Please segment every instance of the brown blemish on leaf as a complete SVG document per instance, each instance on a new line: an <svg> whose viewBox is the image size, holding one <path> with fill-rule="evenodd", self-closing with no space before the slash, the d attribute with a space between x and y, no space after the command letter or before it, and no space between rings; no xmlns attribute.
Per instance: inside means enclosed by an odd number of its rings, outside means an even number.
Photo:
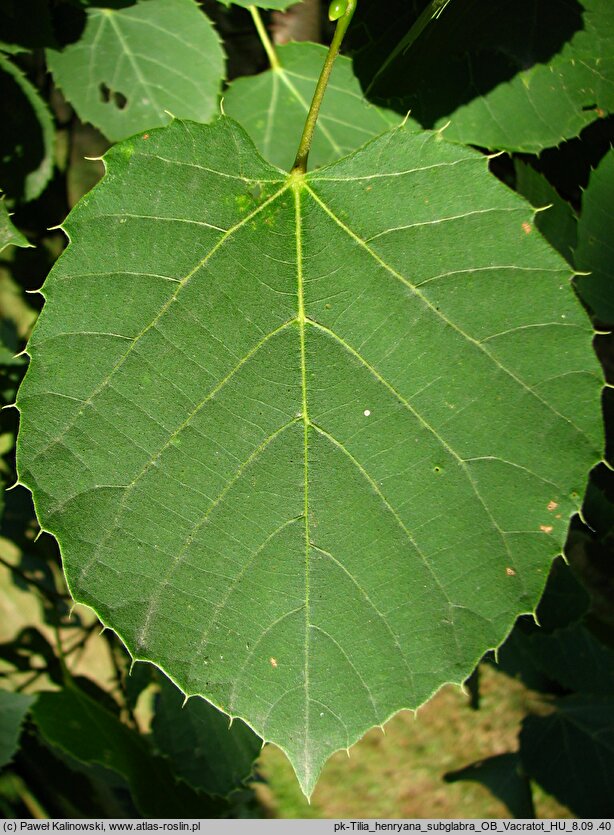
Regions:
<svg viewBox="0 0 614 835"><path fill-rule="evenodd" d="M522 223L522 228L526 235L531 234L532 228L531 224L526 221Z"/></svg>
<svg viewBox="0 0 614 835"><path fill-rule="evenodd" d="M540 530L547 534L551 533L553 529L553 526L549 525L540 525Z"/></svg>
<svg viewBox="0 0 614 835"><path fill-rule="evenodd" d="M605 111L601 108L597 107L595 112L599 118L604 118L606 114L605 115Z"/></svg>
<svg viewBox="0 0 614 835"><path fill-rule="evenodd" d="M547 508L548 511L553 511L558 507L558 503L553 500L548 503Z"/></svg>
<svg viewBox="0 0 614 835"><path fill-rule="evenodd" d="M147 140L149 137L150 136L149 133L145 133L142 138L143 140Z"/></svg>
<svg viewBox="0 0 614 835"><path fill-rule="evenodd" d="M269 662L273 668L277 668L278 664L276 659L272 657L269 660Z"/></svg>
<svg viewBox="0 0 614 835"><path fill-rule="evenodd" d="M516 576L516 572L513 568L509 567L506 567L506 574L509 576Z"/></svg>

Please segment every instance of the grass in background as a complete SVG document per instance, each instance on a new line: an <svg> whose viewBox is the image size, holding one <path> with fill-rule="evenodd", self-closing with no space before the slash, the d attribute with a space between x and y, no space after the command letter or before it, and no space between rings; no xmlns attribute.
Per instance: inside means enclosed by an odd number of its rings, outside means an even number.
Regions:
<svg viewBox="0 0 614 835"><path fill-rule="evenodd" d="M326 765L310 804L305 801L289 763L281 751L273 746L266 746L258 766L267 783L257 786L258 794L269 816L275 818L485 818L510 817L507 808L480 785L472 782L443 783L443 774L485 757L517 749L517 736L521 720L537 696L489 665L482 665L480 673L481 706L479 711L470 710L467 697L456 687L446 686L416 716L406 711L395 716L385 727L385 734L375 728L350 750L350 757L344 752L337 753ZM570 817L570 813L552 798L537 790L534 795L538 817Z"/></svg>

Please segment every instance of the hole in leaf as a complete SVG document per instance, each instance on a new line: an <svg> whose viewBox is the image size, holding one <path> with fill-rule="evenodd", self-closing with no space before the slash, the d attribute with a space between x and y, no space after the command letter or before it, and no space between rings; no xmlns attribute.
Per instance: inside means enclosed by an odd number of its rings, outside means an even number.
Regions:
<svg viewBox="0 0 614 835"><path fill-rule="evenodd" d="M119 110L123 110L126 106L128 101L126 96L120 92L116 92L111 90L106 83L101 82L99 88L100 100L104 103L112 102Z"/></svg>
<svg viewBox="0 0 614 835"><path fill-rule="evenodd" d="M115 92L113 95L113 99L118 109L123 110L126 106L128 101L125 95L119 92Z"/></svg>

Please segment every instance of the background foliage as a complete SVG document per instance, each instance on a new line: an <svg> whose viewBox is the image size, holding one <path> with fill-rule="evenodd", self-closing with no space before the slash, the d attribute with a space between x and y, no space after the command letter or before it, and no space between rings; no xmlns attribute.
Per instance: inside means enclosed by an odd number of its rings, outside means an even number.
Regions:
<svg viewBox="0 0 614 835"><path fill-rule="evenodd" d="M247 10L191 0L7 0L0 13L0 187L5 194L0 207L0 392L3 404L12 404L28 360L22 352L43 301L36 291L67 241L55 227L101 176L102 164L92 161L118 139L165 124L172 115L208 122L220 107L241 122L267 160L289 167L323 54L322 46L297 43L278 49L278 68L271 70ZM328 164L404 118L423 127L446 127L446 137L489 153L491 172L541 210L535 220L541 232L578 273L574 283L596 326L595 347L608 381L612 381L613 257L610 243L614 220L614 11L608 0L522 0L494 5L483 0L451 0L439 18L421 31L426 2L363 2L350 31L346 56L337 63L319 124L311 164ZM266 813L305 814L274 755L267 751L259 762L260 740L240 721L231 725L205 701L190 701L184 709L176 687L146 664L131 665L122 645L82 606L72 611L53 539L39 532L28 492L19 486L4 494L0 549L1 672L0 709L0 803L6 816L247 816ZM501 726L519 712L517 681L532 695L516 743L506 732L484 737L487 747L479 764L447 763L447 781L472 780L486 785L514 816L553 813L546 793L578 816L612 816L614 760L613 506L614 487L609 466L602 462L593 471L581 515L573 519L564 561L556 562L536 619L522 617L496 657L489 657L468 683L474 708L480 701L480 675L486 682L484 701ZM7 486L15 481L13 451L19 415L11 408L2 411L2 479ZM419 770L419 754L402 746L398 761L409 785ZM419 806L394 798L380 815L420 814ZM334 803L324 781L321 814L344 814ZM604 391L605 426L611 426L611 388ZM476 807L444 812L480 815L491 807ZM356 779L355 767L343 765L349 780ZM278 10L289 3L262 3Z"/></svg>

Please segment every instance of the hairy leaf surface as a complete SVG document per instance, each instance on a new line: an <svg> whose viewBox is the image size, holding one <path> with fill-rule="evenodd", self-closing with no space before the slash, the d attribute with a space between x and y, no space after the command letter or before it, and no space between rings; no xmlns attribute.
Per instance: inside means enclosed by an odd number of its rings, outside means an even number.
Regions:
<svg viewBox="0 0 614 835"><path fill-rule="evenodd" d="M281 67L254 76L241 78L233 82L224 97L224 112L238 121L248 132L265 159L285 170L291 169L300 139L303 126L327 50L321 45L309 43L292 43L276 48ZM364 98L358 82L353 73L351 60L341 55L335 63L320 112L310 153L310 165L315 168L334 161L402 121L401 117L392 111L370 105Z"/></svg>
<svg viewBox="0 0 614 835"><path fill-rule="evenodd" d="M82 120L91 122L111 140L121 139L140 130L165 124L174 116L207 121L215 114L220 85L224 72L224 56L217 36L210 22L193 0L139 0L135 4L116 8L88 8L85 28L79 40L60 49L47 49L48 64L57 85L62 89Z"/></svg>
<svg viewBox="0 0 614 835"><path fill-rule="evenodd" d="M222 117L210 127L181 122L119 144L108 153L106 178L73 211L64 225L72 242L45 284L46 305L30 343L31 365L17 400L22 413L18 468L21 480L32 489L41 524L59 539L71 592L117 631L134 656L160 665L187 694L199 694L286 750L308 795L326 758L402 708L416 708L446 681L462 682L486 648L500 644L520 612L532 611L583 491L588 469L600 458L600 377L591 348L592 329L569 285L569 267L535 230L530 206L489 175L485 157L430 133L388 132L339 162L306 176L286 175L263 160L238 124Z"/></svg>

